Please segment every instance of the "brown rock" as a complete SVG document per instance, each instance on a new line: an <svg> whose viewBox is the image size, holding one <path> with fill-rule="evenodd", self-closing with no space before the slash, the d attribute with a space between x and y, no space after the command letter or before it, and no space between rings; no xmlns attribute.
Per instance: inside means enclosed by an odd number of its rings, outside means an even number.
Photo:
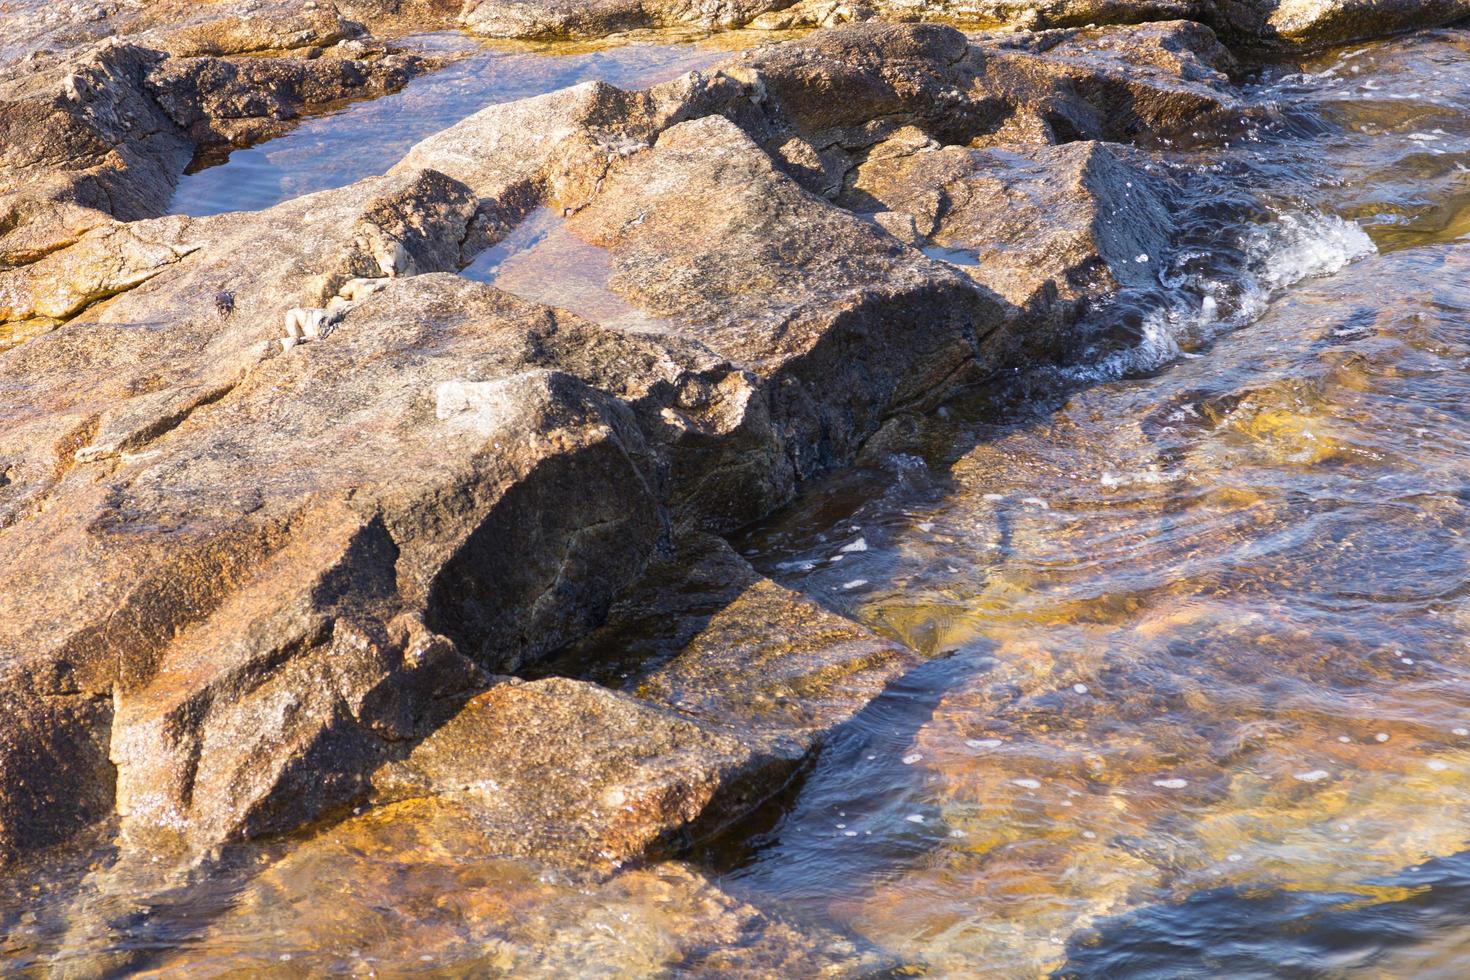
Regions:
<svg viewBox="0 0 1470 980"><path fill-rule="evenodd" d="M426 971L517 977L640 976L672 971L725 976L868 977L894 966L893 960L857 940L780 916L734 897L697 869L673 862L627 871L603 880L549 873L537 864L493 856L497 838L474 810L439 798L405 801L367 812L313 836L243 886L237 899L196 944L158 965L158 975L224 976L253 971L285 976L330 974L363 963L383 974Z"/></svg>
<svg viewBox="0 0 1470 980"><path fill-rule="evenodd" d="M632 859L675 852L705 838L767 799L785 784L801 754L677 714L585 682L554 678L530 683L507 681L474 698L451 720L418 745L403 762L390 764L373 778L380 795L389 799L435 794L468 806L477 814L488 853L533 857L569 866L610 867Z"/></svg>
<svg viewBox="0 0 1470 980"><path fill-rule="evenodd" d="M1174 233L1163 180L1150 173L1146 159L1115 144L1091 142L981 149L935 146L918 138L896 138L875 149L858 169L844 200L875 215L887 227L900 217L918 241L958 251L975 263L961 266L968 275L1025 311L1034 322L1033 331L1048 323L1050 336L1028 336L1028 343L1041 346L1035 353L1058 355L1076 343L1075 324L1090 309L1127 288L1146 289L1157 285L1158 270Z"/></svg>

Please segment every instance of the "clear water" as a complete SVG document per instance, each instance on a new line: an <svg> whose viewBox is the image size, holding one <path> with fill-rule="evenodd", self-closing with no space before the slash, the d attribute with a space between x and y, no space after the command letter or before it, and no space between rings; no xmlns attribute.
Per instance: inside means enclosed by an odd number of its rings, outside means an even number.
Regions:
<svg viewBox="0 0 1470 980"><path fill-rule="evenodd" d="M913 453L811 489L802 503L739 542L766 572L904 642L932 659L868 709L824 755L797 800L730 878L925 962L939 975L1216 976L1465 975L1470 969L1465 847L1470 836L1470 482L1470 241L1463 241L1470 141L1470 62L1466 34L1441 31L1346 52L1261 78L1253 97L1283 104L1276 120L1223 153L1175 159L1182 170L1256 189L1257 217L1244 227L1211 229L1213 248L1173 255L1163 281L1171 289L1122 358L1101 358L976 392L945 409ZM866 551L839 550L861 536Z"/></svg>
<svg viewBox="0 0 1470 980"><path fill-rule="evenodd" d="M339 187L386 172L417 142L492 104L532 97L591 80L600 80L624 88L642 88L712 64L727 56L727 52L711 44L649 42L580 47L484 46L461 34L433 34L408 39L402 46L429 55L456 56L460 59L440 70L414 79L400 92L305 120L285 136L254 147L233 151L225 162L184 176L171 203L171 213L203 216L238 210L259 210L308 193Z"/></svg>

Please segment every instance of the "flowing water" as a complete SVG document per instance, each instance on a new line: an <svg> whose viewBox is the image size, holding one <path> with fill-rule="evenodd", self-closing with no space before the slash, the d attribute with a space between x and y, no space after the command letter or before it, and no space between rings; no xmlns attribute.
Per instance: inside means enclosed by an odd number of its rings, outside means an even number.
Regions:
<svg viewBox="0 0 1470 980"><path fill-rule="evenodd" d="M829 479L735 543L765 573L909 645L926 659L834 737L803 782L757 832L706 857L722 887L805 921L838 926L943 976L1467 976L1470 964L1470 238L1470 34L1440 30L1265 70L1248 88L1266 120L1220 151L1178 151L1167 162L1188 234L1160 264L1159 287L1124 296L1097 318L1097 342L1073 362L972 390L927 421L908 451ZM166 975L363 973L478 975L506 969L514 941L579 950L569 973L649 969L682 928L678 910L701 899L683 872L639 873L591 890L477 855L473 821L436 810L398 820L370 813L311 838L228 851L212 881L150 881L147 868L109 869L106 858L47 871L20 911L5 906L0 962L15 970L47 962L149 963ZM490 102L599 74L628 84L679 72L711 54L701 47L638 54L619 47L548 64L546 55L479 53L391 98L350 108L185 181L180 211L257 207L384 169L414 139ZM552 215L537 215L465 274L643 329Z"/></svg>
<svg viewBox="0 0 1470 980"><path fill-rule="evenodd" d="M1170 299L1144 314L1125 357L1109 355L970 395L943 410L914 454L835 479L738 543L767 573L920 650L930 661L874 704L825 753L795 802L730 877L925 961L941 974L1159 976L1467 975L1470 962L1470 568L1470 240L1470 34L1442 32L1391 41L1263 75L1251 96L1281 106L1273 121L1218 154L1177 156L1181 169L1257 190L1253 221L1179 250L1162 276Z"/></svg>

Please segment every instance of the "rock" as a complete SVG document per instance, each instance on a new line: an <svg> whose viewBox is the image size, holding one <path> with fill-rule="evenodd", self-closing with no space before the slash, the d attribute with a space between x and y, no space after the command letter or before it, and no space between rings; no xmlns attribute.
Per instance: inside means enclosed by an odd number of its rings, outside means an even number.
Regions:
<svg viewBox="0 0 1470 980"><path fill-rule="evenodd" d="M614 867L633 859L673 854L709 836L779 791L800 761L800 754L733 730L724 730L582 681L555 678L529 683L507 681L476 697L400 762L390 764L373 777L379 795L388 800L433 794L469 807L476 814L487 853L531 857L569 867Z"/></svg>
<svg viewBox="0 0 1470 980"><path fill-rule="evenodd" d="M712 527L734 528L789 498L796 481L853 455L891 407L933 396L970 361L1001 307L962 278L861 220L803 191L733 124L713 116L670 127L652 150L629 158L609 176L601 194L571 220L571 229L611 253L613 290L652 315L684 323L687 336L753 373L771 394L764 410L782 441L778 458L746 456L733 468L700 460L701 477L675 470L675 494L690 496ZM704 481L705 471L721 472L717 483Z"/></svg>
<svg viewBox="0 0 1470 980"><path fill-rule="evenodd" d="M151 95L197 147L197 152L224 145L243 146L278 135L302 112L350 99L369 98L399 89L423 64L414 56L388 54L379 49L374 57L262 58L175 57L168 60L146 79Z"/></svg>
<svg viewBox="0 0 1470 980"><path fill-rule="evenodd" d="M110 220L137 220L163 214L183 169L199 153L260 140L283 132L290 121L313 109L392 91L428 64L420 58L364 48L357 57L175 57L135 40L111 40L34 67L0 72L0 269L31 262ZM258 33L221 40L217 32L163 43L179 51L255 52L254 43L276 48L266 23L250 21ZM333 37L346 27L298 31L293 38Z"/></svg>
<svg viewBox="0 0 1470 980"><path fill-rule="evenodd" d="M596 37L635 29L690 26L705 29L730 28L749 22L757 15L791 0L719 0L715 3L691 4L668 0L499 0L471 0L464 5L459 21L470 31L492 37L513 38L559 38Z"/></svg>
<svg viewBox="0 0 1470 980"><path fill-rule="evenodd" d="M889 957L856 939L763 910L736 898L694 867L669 861L602 879L553 873L535 864L494 856L497 839L475 812L440 798L401 802L354 817L312 837L243 886L237 898L196 943L158 964L161 975L183 969L196 976L220 976L241 971L329 973L366 961L383 974L428 970L537 977L655 974L668 971L744 976L871 977L898 965Z"/></svg>
<svg viewBox="0 0 1470 980"><path fill-rule="evenodd" d="M1438 27L1470 16L1470 0L1320 0L1250 0L1265 20L1259 36L1269 44L1289 44L1295 46L1322 46L1366 39L1406 30Z"/></svg>
<svg viewBox="0 0 1470 980"><path fill-rule="evenodd" d="M930 243L974 258L961 270L1025 312L1031 323L1026 342L1034 355L1057 357L1077 343L1076 321L1124 289L1147 290L1158 286L1158 275L1175 235L1166 182L1143 157L1115 144L1091 142L981 149L931 146L918 134L907 139L902 134L874 149L856 172L843 200L858 209L878 211L874 218L890 228L900 218L920 243Z"/></svg>
<svg viewBox="0 0 1470 980"><path fill-rule="evenodd" d="M1409 29L1436 27L1470 16L1470 0L1433 0L1427 3L1410 0L1122 0L798 0L730 0L718 4L694 5L656 0L603 0L590 4L561 0L481 0L467 5L460 19L469 30L495 37L548 38L598 37L635 29L666 27L726 28L746 25L761 30L828 28L852 22L944 22L972 28L1038 30L1183 20L1200 21L1242 46L1320 46L1379 36Z"/></svg>
<svg viewBox="0 0 1470 980"><path fill-rule="evenodd" d="M674 551L651 564L644 577L613 605L606 624L564 653L547 669L580 674L719 726L759 733L805 753L814 752L828 733L850 719L894 679L917 663L913 652L759 575L720 538L700 533L682 535Z"/></svg>

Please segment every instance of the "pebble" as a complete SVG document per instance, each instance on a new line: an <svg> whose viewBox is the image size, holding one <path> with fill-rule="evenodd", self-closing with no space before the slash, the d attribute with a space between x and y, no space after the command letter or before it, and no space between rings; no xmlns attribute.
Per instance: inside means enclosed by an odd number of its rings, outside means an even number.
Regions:
<svg viewBox="0 0 1470 980"><path fill-rule="evenodd" d="M934 522L921 522L916 525L921 532L927 533L932 532L935 526Z"/></svg>
<svg viewBox="0 0 1470 980"><path fill-rule="evenodd" d="M1452 730L1452 734L1463 737L1466 736L1470 736L1470 730L1462 727L1457 727Z"/></svg>
<svg viewBox="0 0 1470 980"><path fill-rule="evenodd" d="M1340 735L1337 739L1340 743L1344 743L1346 744L1351 742L1351 737L1344 735Z"/></svg>
<svg viewBox="0 0 1470 980"><path fill-rule="evenodd" d="M1381 732L1374 735L1374 737L1376 742L1382 743L1387 742L1390 737L1388 733Z"/></svg>
<svg viewBox="0 0 1470 980"><path fill-rule="evenodd" d="M1041 785L1039 781L1029 778L1018 778L1010 781L1015 785L1027 789L1039 789Z"/></svg>
<svg viewBox="0 0 1470 980"><path fill-rule="evenodd" d="M1237 853L1233 853L1227 856L1227 860L1231 862L1239 862L1243 860L1242 855Z"/></svg>
<svg viewBox="0 0 1470 980"><path fill-rule="evenodd" d="M859 834L855 831L849 830L844 832L843 836L848 837L855 837Z"/></svg>
<svg viewBox="0 0 1470 980"><path fill-rule="evenodd" d="M925 818L919 814L911 814L905 817L906 821L917 824L922 824L925 822Z"/></svg>
<svg viewBox="0 0 1470 980"><path fill-rule="evenodd" d="M1072 686L1073 691L1080 695L1087 694L1089 691L1088 685L1081 683L1077 683Z"/></svg>
<svg viewBox="0 0 1470 980"><path fill-rule="evenodd" d="M919 753L912 753L901 758L904 765L912 765L922 760L923 756Z"/></svg>
<svg viewBox="0 0 1470 980"><path fill-rule="evenodd" d="M1432 759L1427 762L1428 768L1434 771L1443 771L1449 768L1447 763L1438 759Z"/></svg>
<svg viewBox="0 0 1470 980"><path fill-rule="evenodd" d="M845 590L850 590L862 587L868 584L868 580L864 579L854 579L843 584L842 588Z"/></svg>
<svg viewBox="0 0 1470 980"><path fill-rule="evenodd" d="M855 541L838 549L842 552L846 553L865 552L868 548L865 538L860 537Z"/></svg>
<svg viewBox="0 0 1470 980"><path fill-rule="evenodd" d="M1189 784L1187 780L1180 778L1168 778L1153 781L1153 785L1161 788L1172 789L1178 789L1186 787Z"/></svg>
<svg viewBox="0 0 1470 980"><path fill-rule="evenodd" d="M1294 774L1294 778L1300 781L1312 783L1328 778L1331 774L1324 770L1318 769Z"/></svg>
<svg viewBox="0 0 1470 980"><path fill-rule="evenodd" d="M1087 839L1096 839L1097 835L1094 831L1086 830L1082 832L1082 836Z"/></svg>
<svg viewBox="0 0 1470 980"><path fill-rule="evenodd" d="M967 739L965 743L967 747L974 749L986 749L999 747L1003 740L991 738L989 739Z"/></svg>

